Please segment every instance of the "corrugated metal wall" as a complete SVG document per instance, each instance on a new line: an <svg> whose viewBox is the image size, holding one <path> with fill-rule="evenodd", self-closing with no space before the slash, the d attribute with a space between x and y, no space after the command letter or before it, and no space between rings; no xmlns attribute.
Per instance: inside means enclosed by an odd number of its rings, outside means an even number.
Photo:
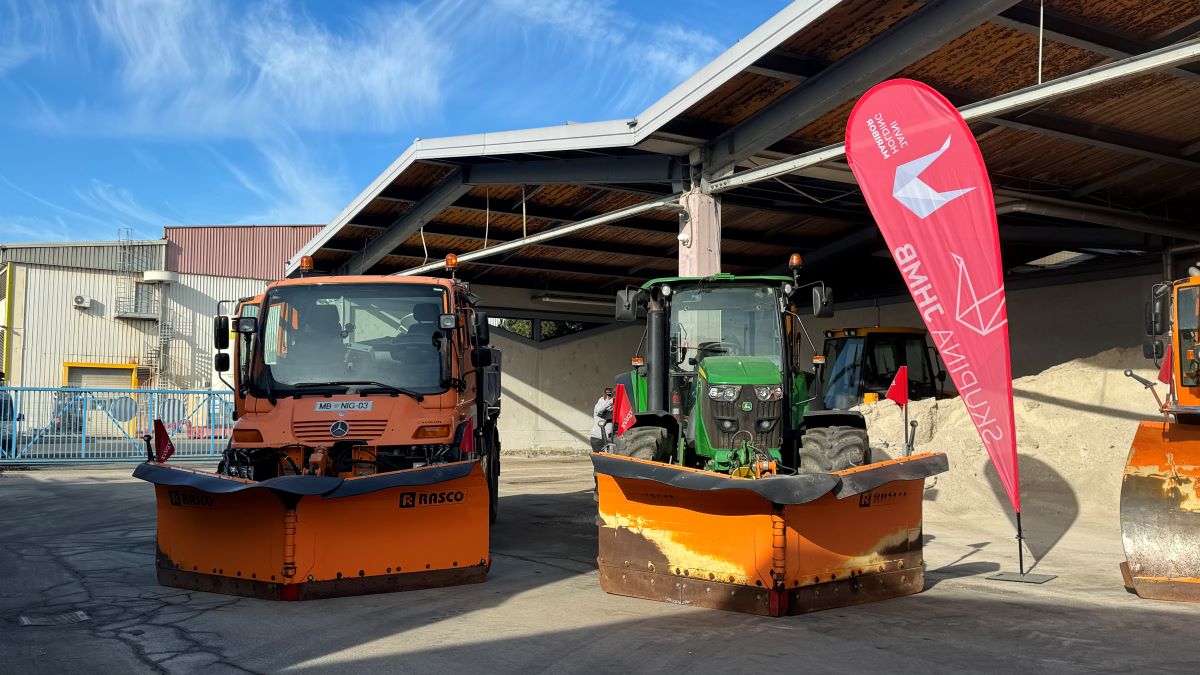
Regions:
<svg viewBox="0 0 1200 675"><path fill-rule="evenodd" d="M59 267L101 270L114 270L133 269L139 271L147 269L163 269L166 242L162 240L149 241L113 242L81 242L36 244L32 245L16 244L0 245L0 264L14 262ZM126 262L133 264L126 268Z"/></svg>
<svg viewBox="0 0 1200 675"><path fill-rule="evenodd" d="M212 369L213 347L212 323L219 300L232 300L260 293L266 288L266 282L254 279L243 279L181 274L178 283L172 284L168 296L168 311L175 335L171 343L170 372L166 382L160 382L158 386L165 388L202 389L223 387Z"/></svg>
<svg viewBox="0 0 1200 675"><path fill-rule="evenodd" d="M164 227L166 241L166 269L184 274L257 279L267 281L279 279L284 276L286 262L323 228L318 225L269 225L231 226Z"/></svg>
<svg viewBox="0 0 1200 675"><path fill-rule="evenodd" d="M154 328L153 322L142 320L129 321L113 319L121 273L91 269L69 269L20 264L14 296L15 301L12 332L13 384L20 386L62 386L63 362L122 363L137 363L146 340ZM78 294L94 299L89 309L75 309L73 299Z"/></svg>
<svg viewBox="0 0 1200 675"><path fill-rule="evenodd" d="M14 365L11 380L14 385L30 387L61 387L64 362L109 363L143 363L147 346L154 344L158 329L156 321L116 319L114 315L121 273L93 270L77 270L29 265L16 265L21 272L17 277L12 336ZM165 315L170 321L172 333L168 355L167 376L154 384L161 388L202 389L221 386L212 369L212 320L218 300L238 298L259 293L265 288L265 281L181 274L178 282L167 287ZM89 309L75 309L72 300L80 294L93 298Z"/></svg>

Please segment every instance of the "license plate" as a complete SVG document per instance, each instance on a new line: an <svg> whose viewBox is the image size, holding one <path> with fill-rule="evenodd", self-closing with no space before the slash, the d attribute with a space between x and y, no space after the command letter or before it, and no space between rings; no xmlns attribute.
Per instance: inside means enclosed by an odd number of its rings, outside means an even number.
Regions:
<svg viewBox="0 0 1200 675"><path fill-rule="evenodd" d="M365 401L320 401L316 402L314 410L318 412L359 411L369 411L373 409L373 401L367 400Z"/></svg>

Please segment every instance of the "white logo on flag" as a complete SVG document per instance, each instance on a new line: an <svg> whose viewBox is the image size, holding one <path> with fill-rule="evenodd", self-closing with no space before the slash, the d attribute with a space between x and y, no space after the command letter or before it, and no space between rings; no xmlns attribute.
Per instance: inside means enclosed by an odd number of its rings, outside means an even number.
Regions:
<svg viewBox="0 0 1200 675"><path fill-rule="evenodd" d="M901 165L897 167L894 181L893 196L903 205L920 218L924 219L946 204L976 188L973 187L939 192L920 179L920 174L942 154L949 148L952 139L948 136L939 150Z"/></svg>
<svg viewBox="0 0 1200 675"><path fill-rule="evenodd" d="M950 253L958 269L958 278L955 317L961 324L984 336L1007 324L1007 319L1000 316L1005 306L1005 299L1002 286L980 297L975 290L964 260L956 254Z"/></svg>

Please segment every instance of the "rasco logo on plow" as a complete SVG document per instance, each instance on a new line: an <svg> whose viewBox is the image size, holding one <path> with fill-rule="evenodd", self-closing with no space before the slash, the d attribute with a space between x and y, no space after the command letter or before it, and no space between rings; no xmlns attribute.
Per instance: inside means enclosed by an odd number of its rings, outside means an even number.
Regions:
<svg viewBox="0 0 1200 675"><path fill-rule="evenodd" d="M172 506L207 508L212 507L214 502L212 496L205 494L196 494L172 490L168 492L170 502Z"/></svg>
<svg viewBox="0 0 1200 675"><path fill-rule="evenodd" d="M874 490L860 494L859 504L860 508L865 508L875 506L883 506L893 504L897 499L907 495L907 490L894 490L886 491Z"/></svg>
<svg viewBox="0 0 1200 675"><path fill-rule="evenodd" d="M465 500L465 492L461 490L446 491L426 493L404 492L399 495L399 508L411 508L421 506L425 506L460 503Z"/></svg>

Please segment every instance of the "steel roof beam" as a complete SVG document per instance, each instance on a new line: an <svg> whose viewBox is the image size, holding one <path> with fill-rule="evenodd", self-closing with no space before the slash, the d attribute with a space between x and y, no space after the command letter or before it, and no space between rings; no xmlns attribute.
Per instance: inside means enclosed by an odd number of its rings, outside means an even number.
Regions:
<svg viewBox="0 0 1200 675"><path fill-rule="evenodd" d="M471 165L465 173L464 183L468 185L573 184L616 182L629 183L670 183L685 176L682 165L676 158L659 155L632 155L579 159L499 162Z"/></svg>
<svg viewBox="0 0 1200 675"><path fill-rule="evenodd" d="M932 53L942 46L1015 4L1017 0L980 0L970 3L942 0L933 2L889 28L864 46L817 74L802 85L779 97L775 102L719 136L708 145L705 176L710 181L730 171L735 164L752 156L807 125L905 67Z"/></svg>
<svg viewBox="0 0 1200 675"><path fill-rule="evenodd" d="M1047 39L1115 59L1123 59L1135 54L1151 51L1160 45L1155 42L1144 42L1130 36L1088 23L1047 8L1045 14L1043 35ZM1039 32L1039 9L1024 5L1016 5L1004 11L989 22L1017 31L1036 36ZM1200 66L1188 64L1164 70L1170 74L1193 80L1200 80Z"/></svg>
<svg viewBox="0 0 1200 675"><path fill-rule="evenodd" d="M463 170L455 170L443 180L441 184L426 196L392 221L378 237L366 243L362 251L353 256L338 269L339 274L362 273L369 269L387 253L403 243L420 230L421 226L432 220L448 206L471 190L470 186L463 182Z"/></svg>
<svg viewBox="0 0 1200 675"><path fill-rule="evenodd" d="M469 266L522 270L540 273L564 273L624 279L640 279L627 274L626 268L617 266L588 265L559 261L553 261L536 258L514 256L505 260L475 259L462 263L460 269L465 269ZM424 250L413 247L401 247L385 258L404 258L410 261L424 261ZM434 260L443 257L447 252L436 255L431 249L429 259ZM411 264L406 261L403 265Z"/></svg>
<svg viewBox="0 0 1200 675"><path fill-rule="evenodd" d="M828 65L821 60L813 57L794 54L777 49L769 52L749 66L745 68L744 72L772 78L779 80L795 82L802 82L816 75Z"/></svg>

